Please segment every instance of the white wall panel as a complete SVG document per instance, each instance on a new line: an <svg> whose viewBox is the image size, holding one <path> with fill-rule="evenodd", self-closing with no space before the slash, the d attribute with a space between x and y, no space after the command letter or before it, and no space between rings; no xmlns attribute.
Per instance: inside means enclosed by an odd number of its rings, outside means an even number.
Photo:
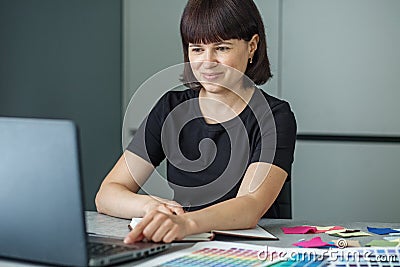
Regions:
<svg viewBox="0 0 400 267"><path fill-rule="evenodd" d="M400 125L398 117L400 110L398 103L400 97L400 14L400 0L307 0L297 1L283 0L282 33L282 87L283 97L291 103L296 115L300 132L366 134L400 134Z"/></svg>
<svg viewBox="0 0 400 267"><path fill-rule="evenodd" d="M399 163L400 145L386 144L373 144L351 143L298 141L296 149L295 162L293 167L292 190L293 215L294 219L322 220L396 222L400 222L400 214L398 206L400 202L400 167Z"/></svg>

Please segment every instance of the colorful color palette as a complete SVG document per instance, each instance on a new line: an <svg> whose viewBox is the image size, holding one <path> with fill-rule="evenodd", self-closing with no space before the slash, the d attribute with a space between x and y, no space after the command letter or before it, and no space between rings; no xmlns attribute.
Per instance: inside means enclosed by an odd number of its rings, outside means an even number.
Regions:
<svg viewBox="0 0 400 267"><path fill-rule="evenodd" d="M265 266L269 260L270 255L267 255L265 262L258 259L258 255L259 251L255 250L238 248L223 249L219 248L204 248L199 250L195 251L190 254L171 260L158 266L167 267L205 266Z"/></svg>
<svg viewBox="0 0 400 267"><path fill-rule="evenodd" d="M400 248L375 248L369 247L349 248L341 249L337 248L321 249L299 248L281 248L229 242L213 241L208 242L200 242L188 248L165 254L139 265L140 267L169 266L167 267L208 266L218 267L241 266L273 266L277 267L286 266L329 266L352 267L400 267ZM266 254L260 255L261 251Z"/></svg>

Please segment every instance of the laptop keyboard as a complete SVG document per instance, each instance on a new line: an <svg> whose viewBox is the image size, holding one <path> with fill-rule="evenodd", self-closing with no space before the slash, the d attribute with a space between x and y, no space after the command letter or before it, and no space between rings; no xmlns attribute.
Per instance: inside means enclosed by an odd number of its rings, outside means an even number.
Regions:
<svg viewBox="0 0 400 267"><path fill-rule="evenodd" d="M88 250L90 257L103 256L111 255L122 252L129 251L130 251L136 248L131 246L130 247L117 245L113 244L108 244L92 242L88 242Z"/></svg>

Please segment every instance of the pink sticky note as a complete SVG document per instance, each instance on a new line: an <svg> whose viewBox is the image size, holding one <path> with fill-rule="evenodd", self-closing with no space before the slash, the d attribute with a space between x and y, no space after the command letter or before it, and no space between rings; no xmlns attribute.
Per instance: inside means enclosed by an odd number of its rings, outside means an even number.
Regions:
<svg viewBox="0 0 400 267"><path fill-rule="evenodd" d="M294 227L283 227L281 228L285 234L298 234L315 233L317 230L317 228L312 226L296 226Z"/></svg>
<svg viewBox="0 0 400 267"><path fill-rule="evenodd" d="M315 248L328 246L332 246L332 245L323 241L322 240L320 237L316 237L309 240L299 242L292 244L295 246L306 248Z"/></svg>

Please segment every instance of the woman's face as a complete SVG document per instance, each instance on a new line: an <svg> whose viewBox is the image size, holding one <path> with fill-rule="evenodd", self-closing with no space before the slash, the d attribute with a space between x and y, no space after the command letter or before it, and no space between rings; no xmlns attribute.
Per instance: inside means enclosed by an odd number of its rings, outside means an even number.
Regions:
<svg viewBox="0 0 400 267"><path fill-rule="evenodd" d="M238 85L242 78L250 58L252 58L257 47L258 39L258 35L254 35L250 41L235 39L225 40L217 43L203 44L190 43L188 49L188 55L192 70L196 78L202 85L204 89L210 92L218 92L226 89L232 89Z"/></svg>

